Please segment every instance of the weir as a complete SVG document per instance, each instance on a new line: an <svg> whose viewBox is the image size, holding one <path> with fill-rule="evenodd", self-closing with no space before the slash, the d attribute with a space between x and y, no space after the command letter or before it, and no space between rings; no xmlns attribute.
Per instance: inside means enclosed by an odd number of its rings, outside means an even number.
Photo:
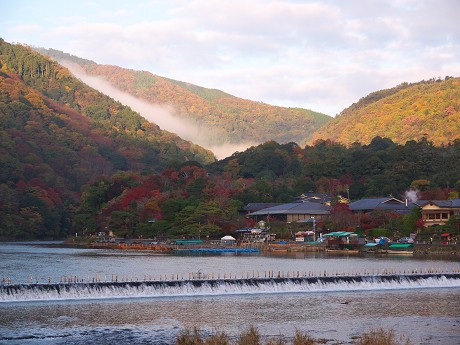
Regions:
<svg viewBox="0 0 460 345"><path fill-rule="evenodd" d="M428 273L424 274L396 274L374 275L327 276L307 277L285 277L222 279L200 279L152 281L99 282L41 283L0 285L0 302L13 302L47 300L127 298L136 297L163 297L237 294L317 292L402 289L429 288L447 287L452 288L460 288L460 273Z"/></svg>

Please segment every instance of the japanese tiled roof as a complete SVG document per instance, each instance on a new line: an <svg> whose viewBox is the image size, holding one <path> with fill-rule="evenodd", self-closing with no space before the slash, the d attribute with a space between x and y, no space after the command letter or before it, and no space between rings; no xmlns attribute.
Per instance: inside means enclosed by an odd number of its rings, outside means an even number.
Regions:
<svg viewBox="0 0 460 345"><path fill-rule="evenodd" d="M363 211L378 210L378 209L398 212L405 211L409 211L414 208L415 204L411 202L404 202L395 198L389 197L384 197L380 198L369 198L363 199L350 203L349 206L352 211Z"/></svg>
<svg viewBox="0 0 460 345"><path fill-rule="evenodd" d="M249 214L250 215L286 214L330 214L331 207L326 205L310 202L303 202L299 203L293 203L283 204L276 206L260 210Z"/></svg>

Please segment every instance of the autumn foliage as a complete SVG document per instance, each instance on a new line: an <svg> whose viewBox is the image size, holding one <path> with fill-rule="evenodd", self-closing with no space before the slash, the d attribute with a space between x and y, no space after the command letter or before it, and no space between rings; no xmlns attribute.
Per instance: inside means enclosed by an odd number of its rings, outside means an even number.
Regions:
<svg viewBox="0 0 460 345"><path fill-rule="evenodd" d="M51 49L47 50L41 49L40 51L58 60L71 61L81 66L89 75L102 77L117 88L149 103L166 105L171 108L173 115L195 125L202 130L206 130L210 145L219 145L225 143L238 144L242 142L261 143L271 140L279 142L303 142L316 130L332 119L328 116L311 110L296 108L285 108L239 98L215 89L209 89L195 85L159 76L146 71L137 71L110 65L102 65Z"/></svg>
<svg viewBox="0 0 460 345"><path fill-rule="evenodd" d="M374 92L363 98L346 109L339 115L320 129L310 138L309 143L313 143L319 139L328 139L348 145L358 142L368 145L375 136L390 138L396 143L402 144L412 140L418 141L425 138L437 145L446 145L456 139L460 139L460 78L445 77L443 80L438 78L411 84L405 83L393 88Z"/></svg>
<svg viewBox="0 0 460 345"><path fill-rule="evenodd" d="M436 112L434 132L441 141L429 141L430 134L400 143L382 135L345 145L326 138L303 147L293 142L282 144L271 139L217 162L211 153L170 133L163 131L128 108L93 90L71 76L67 69L24 46L13 45L0 41L0 239L57 239L76 232L84 234L110 230L119 236L217 237L241 227L255 225L239 213L245 204L256 202L285 203L306 192L328 193L336 203L344 198L357 199L365 197L388 196L403 198L405 191L416 189L419 197L442 199L460 193L460 141L457 135L458 95L456 78L405 86L364 99L351 109L357 113L363 106L376 107L383 115L392 100L400 102L405 99L413 103L412 92L416 93L425 113ZM87 68L98 74L111 73L126 84L127 90L165 101L177 96L177 107L202 118L203 123L213 121L215 126L235 124L235 138L248 135L250 126L257 129L266 114L271 120L299 116L295 121L306 121L301 111L293 110L289 112L240 100L216 90L209 90L143 73L105 67L86 62ZM347 229L358 222L364 230L396 223L397 219L388 214L372 214L357 220L344 205L337 204L333 209L334 221L320 226ZM375 120L381 127L388 128L387 134L395 135L393 127L386 125L385 114ZM292 124L281 127L281 119L273 129L280 133L291 132ZM353 134L353 139L358 140L372 131L354 124L362 130ZM415 214L407 227L422 225ZM431 95L436 104L425 101L423 94ZM361 121L344 114L336 120L347 117L352 121ZM418 116L418 107L412 107L413 113ZM298 127L307 137L307 129Z"/></svg>

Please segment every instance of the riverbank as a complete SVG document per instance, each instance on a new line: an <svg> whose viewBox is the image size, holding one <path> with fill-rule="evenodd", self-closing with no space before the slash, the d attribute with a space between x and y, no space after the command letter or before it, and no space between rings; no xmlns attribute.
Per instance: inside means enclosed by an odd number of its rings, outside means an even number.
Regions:
<svg viewBox="0 0 460 345"><path fill-rule="evenodd" d="M456 256L460 256L460 243L456 244L414 244L414 255L439 255Z"/></svg>
<svg viewBox="0 0 460 345"><path fill-rule="evenodd" d="M151 251L163 253L184 252L213 252L217 253L226 249L233 252L240 253L246 252L250 249L264 254L273 255L281 254L294 255L301 253L326 253L330 255L389 255L385 251L372 253L364 250L364 246L351 250L347 249L341 250L330 250L325 243L307 242L303 243L295 242L280 242L258 243L251 246L223 245L213 242L204 242L197 245L189 245L170 243L160 243L152 241L129 240L112 242L110 241L94 241L94 239L76 238L70 238L63 242L63 245L72 247L97 249L130 250ZM460 244L435 244L415 243L411 255L421 257L460 258Z"/></svg>

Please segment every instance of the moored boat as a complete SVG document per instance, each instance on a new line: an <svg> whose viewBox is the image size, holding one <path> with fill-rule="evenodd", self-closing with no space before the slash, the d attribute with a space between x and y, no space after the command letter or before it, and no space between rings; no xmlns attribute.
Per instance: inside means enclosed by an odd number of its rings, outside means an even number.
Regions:
<svg viewBox="0 0 460 345"><path fill-rule="evenodd" d="M388 249L387 253L390 254L397 254L412 255L414 250L414 245L411 243L394 243L389 246Z"/></svg>

